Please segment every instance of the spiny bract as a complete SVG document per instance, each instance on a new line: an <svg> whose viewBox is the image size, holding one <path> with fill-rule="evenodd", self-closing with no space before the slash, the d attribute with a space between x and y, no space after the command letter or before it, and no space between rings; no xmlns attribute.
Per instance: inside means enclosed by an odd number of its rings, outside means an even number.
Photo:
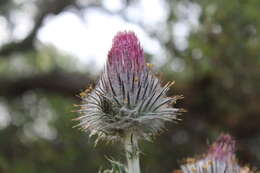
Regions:
<svg viewBox="0 0 260 173"><path fill-rule="evenodd" d="M140 45L139 40L133 32L120 32L114 37L112 47L108 54L108 59L103 73L94 89L88 89L84 92L81 95L83 102L81 106L80 113L83 115L78 118L80 128L86 131L89 131L91 135L98 135L97 140L102 139L110 140L119 139L130 133L140 137L148 137L161 131L164 127L165 121L172 121L177 120L177 116L181 111L181 109L174 108L170 105L182 96L168 97L165 95L172 83L168 83L164 86L162 86L160 81L152 72L148 65L145 63L143 50Z"/></svg>

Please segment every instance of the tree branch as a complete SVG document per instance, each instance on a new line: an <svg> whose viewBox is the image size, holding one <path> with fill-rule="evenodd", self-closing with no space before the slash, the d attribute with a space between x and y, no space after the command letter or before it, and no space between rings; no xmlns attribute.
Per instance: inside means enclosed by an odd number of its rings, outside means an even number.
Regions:
<svg viewBox="0 0 260 173"><path fill-rule="evenodd" d="M20 52L22 52L35 49L34 48L34 42L36 38L38 30L40 29L46 16L50 14L58 14L64 10L67 7L74 4L75 2L75 0L63 0L61 1L42 1L44 2L38 4L38 9L40 9L40 11L37 16L36 14L35 20L35 24L32 30L28 35L26 38L19 42L12 42L5 45L0 49L0 58L6 58L13 53Z"/></svg>
<svg viewBox="0 0 260 173"><path fill-rule="evenodd" d="M12 98L17 97L29 90L41 89L42 90L67 96L74 96L80 92L82 90L89 86L92 82L89 78L84 75L69 73L58 73L56 72L54 73L39 75L34 76L16 80L5 79L1 78L0 85L0 95L8 98Z"/></svg>

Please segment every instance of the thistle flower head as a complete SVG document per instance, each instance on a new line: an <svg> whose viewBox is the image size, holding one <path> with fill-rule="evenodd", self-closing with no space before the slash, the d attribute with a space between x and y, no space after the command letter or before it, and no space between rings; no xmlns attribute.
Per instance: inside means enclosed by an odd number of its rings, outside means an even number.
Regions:
<svg viewBox="0 0 260 173"><path fill-rule="evenodd" d="M166 94L170 86L174 83L168 83L164 86L162 86L160 81L147 66L145 63L143 50L137 37L133 32L120 32L114 37L112 47L108 54L108 58L105 69L97 84L93 90L81 93L83 102L80 111L82 115L77 119L80 121L79 126L84 130L89 131L91 135L97 135L99 139L105 139L109 140L118 139L130 133L140 137L148 137L158 132L164 128L165 121L172 121L177 120L177 116L180 112L180 109L172 108L171 104L181 97L179 96L171 97L167 97Z"/></svg>
<svg viewBox="0 0 260 173"><path fill-rule="evenodd" d="M240 173L242 169L238 164L235 158L235 142L230 135L226 134L223 134L213 143L209 149L208 154L200 159L188 159L187 163L181 166L182 172L185 173L191 173L189 172L198 173Z"/></svg>

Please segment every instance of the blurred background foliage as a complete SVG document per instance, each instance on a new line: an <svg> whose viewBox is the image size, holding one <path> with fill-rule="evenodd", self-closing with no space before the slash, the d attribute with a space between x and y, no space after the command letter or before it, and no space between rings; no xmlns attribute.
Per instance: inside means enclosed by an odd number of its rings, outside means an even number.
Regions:
<svg viewBox="0 0 260 173"><path fill-rule="evenodd" d="M109 163L104 156L110 156L120 161L124 161L121 148L116 144L112 145L98 144L95 148L93 139L89 139L87 134L72 128L76 123L71 120L78 116L73 110L78 109L72 106L81 102L76 95L96 81L101 68L98 69L90 63L82 65L77 57L39 39L39 32L50 16L58 16L65 12L75 13L80 20L85 20L81 13L90 10L97 10L112 17L116 16L125 21L136 26L159 44L159 54L155 54L145 50L146 56L164 81L173 80L177 82L170 92L174 94L183 94L185 98L176 105L189 111L182 116L182 122L178 124L168 124L168 131L160 135L152 142L143 142L142 168L144 173L169 173L178 168L182 160L187 157L197 155L204 152L210 141L223 132L231 133L237 141L238 145L237 153L241 163L248 163L253 166L260 167L260 36L260 0L254 0L243 1L237 0L166 0L158 1L163 7L161 20L155 22L151 19L142 18L143 11L138 7L142 4L149 9L151 1L119 0L0 0L0 6L0 172L7 173L48 173L61 172L65 173L78 172L98 172L100 167L109 167ZM24 17L28 21L21 24L26 28L22 35L19 28ZM74 26L62 26L69 29ZM119 8L113 8L119 3ZM103 38L97 38L101 43ZM157 15L155 10L152 15Z"/></svg>

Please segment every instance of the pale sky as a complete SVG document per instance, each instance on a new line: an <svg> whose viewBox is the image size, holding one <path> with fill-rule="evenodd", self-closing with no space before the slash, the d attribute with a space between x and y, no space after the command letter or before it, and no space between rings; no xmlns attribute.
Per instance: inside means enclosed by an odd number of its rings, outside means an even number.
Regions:
<svg viewBox="0 0 260 173"><path fill-rule="evenodd" d="M155 59L156 65L160 64L165 57L163 49L158 41L149 37L147 33L139 26L135 24L127 22L119 15L109 14L97 8L89 8L83 12L83 18L79 18L76 14L69 10L63 12L57 15L48 16L45 20L43 25L40 29L37 36L38 40L44 44L48 44L52 45L63 52L67 53L75 58L76 64L84 68L87 64L91 64L94 69L101 70L105 62L107 55L112 43L112 39L118 31L134 31L138 36L145 51L151 54ZM140 0L124 9L126 17L135 22L136 23L141 23L150 29L154 29L158 30L161 23L165 23L169 12L169 10L163 0ZM173 39L178 50L185 50L188 45L187 39L192 29L198 27L198 18L200 14L200 7L194 3L183 3L179 2L174 9L178 20L173 25ZM37 11L33 3L25 3L19 10L15 10L11 16L11 20L16 23L14 29L11 34L7 27L7 23L6 19L0 16L0 45L12 40L21 40L29 33L33 25L32 21L32 17ZM121 0L103 0L102 3L105 8L115 13L125 7L124 6ZM24 0L14 0L19 2ZM83 0L78 2L85 2Z"/></svg>
<svg viewBox="0 0 260 173"><path fill-rule="evenodd" d="M61 13L57 16L51 16L46 19L43 26L38 33L38 38L41 42L53 45L59 49L79 58L79 62L85 64L90 62L97 66L97 68L101 69L105 62L107 54L111 46L113 38L118 31L130 30L135 32L139 38L146 52L159 56L161 49L159 42L151 38L137 25L124 21L120 16L108 14L98 9L89 9L83 13L84 19L80 19L77 15L69 11ZM137 4L135 8L139 8L144 13L137 13L137 9L129 8L127 15L131 16L133 20L143 19L145 21L150 21L155 23L165 19L165 14L164 9L159 0L144 0ZM115 1L115 5L113 6L106 0L104 2L104 6L113 10L111 11L120 9L121 5L118 0ZM148 2L149 4L149 8L145 7ZM134 13L137 15L130 15ZM158 11L155 14L154 11Z"/></svg>

